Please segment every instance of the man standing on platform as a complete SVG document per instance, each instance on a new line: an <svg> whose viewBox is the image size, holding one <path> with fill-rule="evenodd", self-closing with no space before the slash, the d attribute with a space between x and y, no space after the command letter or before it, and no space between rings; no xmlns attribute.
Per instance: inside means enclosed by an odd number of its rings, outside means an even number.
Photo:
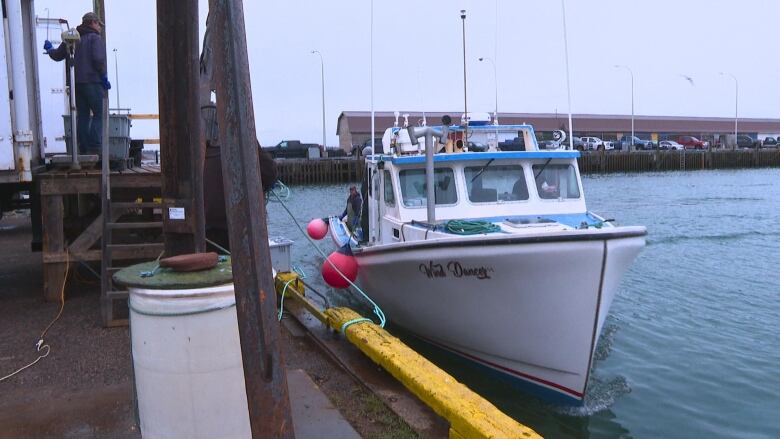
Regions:
<svg viewBox="0 0 780 439"><path fill-rule="evenodd" d="M106 53L105 45L100 35L103 25L95 12L87 12L82 19L82 24L77 27L80 39L76 46L74 57L75 83L75 98L78 115L77 120L77 131L79 143L79 153L84 154L100 155L102 150L103 110L103 98L111 86L107 78ZM59 61L67 58L68 52L65 42L55 49L50 41L46 40L43 48L52 60Z"/></svg>

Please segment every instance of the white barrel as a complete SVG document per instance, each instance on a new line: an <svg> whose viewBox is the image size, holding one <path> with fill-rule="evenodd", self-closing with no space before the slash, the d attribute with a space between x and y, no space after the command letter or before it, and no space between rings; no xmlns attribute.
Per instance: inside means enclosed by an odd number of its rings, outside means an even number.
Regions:
<svg viewBox="0 0 780 439"><path fill-rule="evenodd" d="M141 432L143 438L250 438L251 434L239 337L233 283L214 287L182 290L157 290L129 287L129 298L132 350Z"/></svg>

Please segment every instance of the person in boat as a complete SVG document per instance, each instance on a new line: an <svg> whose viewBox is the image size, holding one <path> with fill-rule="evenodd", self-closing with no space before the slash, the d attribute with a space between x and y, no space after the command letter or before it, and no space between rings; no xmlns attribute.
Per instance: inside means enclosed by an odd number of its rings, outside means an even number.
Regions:
<svg viewBox="0 0 780 439"><path fill-rule="evenodd" d="M355 231L360 224L362 210L363 200L355 185L349 188L349 195L347 199L346 208L340 216L341 219L347 218L347 225L351 231Z"/></svg>
<svg viewBox="0 0 780 439"><path fill-rule="evenodd" d="M75 82L75 97L77 112L77 119L78 149L81 154L89 154L100 155L102 151L103 121L103 98L111 86L107 78L106 49L101 34L103 24L95 12L87 12L82 19L82 24L77 27L80 39L76 46L74 57L75 78L70 79ZM46 53L53 61L61 61L67 58L68 52L67 45L63 42L55 49L50 41L46 40L43 47Z"/></svg>

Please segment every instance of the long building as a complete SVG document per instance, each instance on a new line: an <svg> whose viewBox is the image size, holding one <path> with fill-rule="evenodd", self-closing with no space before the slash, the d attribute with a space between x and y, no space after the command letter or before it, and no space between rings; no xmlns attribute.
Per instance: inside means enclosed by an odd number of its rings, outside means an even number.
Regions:
<svg viewBox="0 0 780 439"><path fill-rule="evenodd" d="M692 117L650 116L634 116L635 134L641 138L657 141L684 135L693 135L714 145L722 142L724 136L734 133L734 118ZM631 116L621 115L573 114L572 121L575 136L590 136L599 137L605 140L617 140L631 133ZM353 146L362 144L371 137L371 113L364 111L343 111L338 118L337 132L340 147L346 151L352 150ZM568 130L568 115L564 113L499 113L499 121L503 124L513 124L526 123L533 125L539 138L549 138L553 130ZM780 136L780 119L739 118L738 123L738 134L745 134L757 139ZM386 129L393 126L395 121L394 112L375 112L375 137L380 138ZM426 112L425 116L429 125L439 125L442 115L449 114L454 121L459 121L463 111L448 112ZM410 125L417 125L422 119L423 115L419 112L400 112L407 115ZM403 124L403 116L399 122Z"/></svg>

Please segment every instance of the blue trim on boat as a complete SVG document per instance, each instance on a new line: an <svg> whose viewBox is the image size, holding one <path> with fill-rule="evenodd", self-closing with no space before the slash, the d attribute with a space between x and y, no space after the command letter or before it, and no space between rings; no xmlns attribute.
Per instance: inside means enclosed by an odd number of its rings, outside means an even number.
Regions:
<svg viewBox="0 0 780 439"><path fill-rule="evenodd" d="M493 159L501 160L510 159L547 159L576 158L580 157L580 151L534 151L530 152L510 151L505 152L472 152L460 153L438 154L434 154L434 162L472 161L479 160L481 161ZM371 160L381 160L390 161L394 164L402 165L409 164L424 164L426 159L424 155L403 156L377 155L372 155L368 157Z"/></svg>

